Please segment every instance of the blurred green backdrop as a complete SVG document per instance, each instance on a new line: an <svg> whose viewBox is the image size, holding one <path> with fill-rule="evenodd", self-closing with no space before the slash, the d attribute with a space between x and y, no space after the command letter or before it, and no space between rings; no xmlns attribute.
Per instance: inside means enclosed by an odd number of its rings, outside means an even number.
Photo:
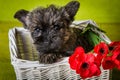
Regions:
<svg viewBox="0 0 120 80"><path fill-rule="evenodd" d="M90 1L86 0L79 0L81 4L81 6L77 15L76 14L76 18L77 20L84 19L90 19L94 20L98 22L120 22L120 15L119 17L120 11L120 4L119 0L88 0ZM71 0L59 0L61 1L57 0L16 0L18 1L14 0L0 0L0 21L15 21L15 19L13 19L13 16L16 11L20 9L24 9L31 10L34 8L38 6L46 6L50 4L55 4L59 6L65 5L66 3L70 1Z"/></svg>
<svg viewBox="0 0 120 80"><path fill-rule="evenodd" d="M43 6L46 7L51 4L54 4L60 6L64 5L70 1L72 0L0 0L0 80L15 80L15 74L13 70L13 68L10 63L10 55L9 50L8 37L8 33L9 29L14 27L17 26L22 26L22 24L13 18L14 13L18 10L21 9L31 10L39 6ZM86 20L90 19L95 21L100 27L102 29L106 31L109 38L113 41L120 41L120 15L120 1L118 0L79 0L81 4L81 7L80 7L78 12L76 16L75 15L75 20ZM115 69L113 71L113 80L120 80L119 73L120 75L120 71L119 71Z"/></svg>

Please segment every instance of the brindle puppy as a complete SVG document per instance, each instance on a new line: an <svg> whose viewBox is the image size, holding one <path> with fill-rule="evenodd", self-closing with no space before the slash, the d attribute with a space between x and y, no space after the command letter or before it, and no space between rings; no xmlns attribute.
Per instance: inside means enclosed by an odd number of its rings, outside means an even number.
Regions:
<svg viewBox="0 0 120 80"><path fill-rule="evenodd" d="M65 56L69 56L74 52L72 52L76 47L80 45L84 47L84 48L90 44L82 45L82 43L84 43L88 42L82 39L84 36L81 37L78 33L82 31L79 30L74 28L75 29L70 28L69 26L72 22L74 19L74 17L79 8L80 4L78 1L70 1L66 6L60 7L58 8L53 5L51 5L48 7L47 8L39 7L30 12L25 10L20 10L15 13L14 18L16 18L23 23L24 27L24 28L28 29L31 33L31 35L37 50L39 53L39 59L40 63L53 63L57 61L61 58ZM85 51L90 51L88 50L87 50Z"/></svg>

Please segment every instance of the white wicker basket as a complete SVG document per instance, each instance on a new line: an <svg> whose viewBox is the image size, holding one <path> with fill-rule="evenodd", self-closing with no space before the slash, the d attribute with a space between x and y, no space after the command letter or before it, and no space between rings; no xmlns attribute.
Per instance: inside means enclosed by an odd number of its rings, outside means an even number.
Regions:
<svg viewBox="0 0 120 80"><path fill-rule="evenodd" d="M26 29L18 27L14 28L9 30L9 43L11 59L11 62L14 68L16 75L17 80L78 80L82 79L80 77L75 71L71 70L68 61L68 57L63 58L60 62L58 62L51 64L39 64L37 54L38 54L34 47L33 42L30 35L29 31L26 30ZM110 70L102 70L102 74L99 76L95 76L89 79L85 79L88 80L110 80ZM89 20L87 21L77 21L72 23L71 27L74 27L75 25L79 25L79 29L80 28L84 29L87 24L89 23L95 26L97 26L93 21ZM109 43L110 41L105 34L98 31L97 33L99 33L101 37Z"/></svg>

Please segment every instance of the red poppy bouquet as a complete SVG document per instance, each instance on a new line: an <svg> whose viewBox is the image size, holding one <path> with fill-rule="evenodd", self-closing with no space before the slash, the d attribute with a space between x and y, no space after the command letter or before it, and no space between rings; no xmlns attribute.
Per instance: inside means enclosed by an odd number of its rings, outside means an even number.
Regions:
<svg viewBox="0 0 120 80"><path fill-rule="evenodd" d="M112 42L109 44L103 43L105 42L101 42L95 46L93 51L88 53L85 53L84 49L81 47L77 47L74 52L69 58L69 62L70 66L73 70L76 70L76 73L79 74L80 74L80 75L83 79L88 78L94 76L99 76L101 73L100 66L102 66L104 70L105 69L109 69L118 68L120 71L120 42Z"/></svg>

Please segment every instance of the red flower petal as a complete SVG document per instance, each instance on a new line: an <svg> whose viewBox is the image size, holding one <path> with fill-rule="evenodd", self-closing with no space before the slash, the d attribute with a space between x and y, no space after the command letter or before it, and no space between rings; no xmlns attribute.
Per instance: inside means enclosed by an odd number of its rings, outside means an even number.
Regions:
<svg viewBox="0 0 120 80"><path fill-rule="evenodd" d="M113 42L112 42L108 45L112 46L116 46L120 45L120 41L115 41Z"/></svg>
<svg viewBox="0 0 120 80"><path fill-rule="evenodd" d="M76 73L80 74L80 75L83 79L89 77L90 73L89 66L90 68L90 64L86 62L83 62L79 64L77 69L76 72Z"/></svg>
<svg viewBox="0 0 120 80"><path fill-rule="evenodd" d="M91 69L90 67L91 71L91 77L93 76L97 76L100 75L101 72L99 67L95 64L91 65Z"/></svg>
<svg viewBox="0 0 120 80"><path fill-rule="evenodd" d="M83 57L84 59L84 49L81 47L77 47L74 52L69 58L69 63L71 68L75 70L77 66L77 65L82 59Z"/></svg>
<svg viewBox="0 0 120 80"><path fill-rule="evenodd" d="M99 55L98 54L95 58L94 64L95 63L99 68L101 65L101 61L102 63L103 56Z"/></svg>
<svg viewBox="0 0 120 80"><path fill-rule="evenodd" d="M94 52L98 55L102 55L100 56L106 57L108 53L108 47L106 43L102 42L99 44L97 44L94 48Z"/></svg>
<svg viewBox="0 0 120 80"><path fill-rule="evenodd" d="M81 64L80 62L77 66L76 73L80 74L80 76L84 79L85 78L92 77L92 76L100 74L100 70L98 66L94 63L95 57L93 54L86 54L84 58L81 62Z"/></svg>
<svg viewBox="0 0 120 80"><path fill-rule="evenodd" d="M87 71L89 67L89 63L82 61L84 62L79 63L77 66L76 73L81 74L79 73L83 72Z"/></svg>
<svg viewBox="0 0 120 80"><path fill-rule="evenodd" d="M120 47L116 48L113 52L112 59L116 65L119 70L120 66Z"/></svg>
<svg viewBox="0 0 120 80"><path fill-rule="evenodd" d="M102 63L103 70L104 69L111 69L115 67L115 64L111 57L108 57L104 58L104 59Z"/></svg>
<svg viewBox="0 0 120 80"><path fill-rule="evenodd" d="M89 60L89 63L93 63L95 58L94 54L93 53L90 53L86 54L86 60L90 59Z"/></svg>
<svg viewBox="0 0 120 80"><path fill-rule="evenodd" d="M93 54L85 54L84 57L80 62L77 67L76 73L77 72L79 75L80 71L82 72L88 69L86 68L89 68L89 64L94 62L94 58L95 58Z"/></svg>
<svg viewBox="0 0 120 80"><path fill-rule="evenodd" d="M93 76L99 76L101 73L101 71L99 67L97 67L97 69Z"/></svg>
<svg viewBox="0 0 120 80"><path fill-rule="evenodd" d="M112 51L116 49L114 48L120 47L120 41L114 41L116 42L112 42L107 46L109 46L109 50Z"/></svg>

